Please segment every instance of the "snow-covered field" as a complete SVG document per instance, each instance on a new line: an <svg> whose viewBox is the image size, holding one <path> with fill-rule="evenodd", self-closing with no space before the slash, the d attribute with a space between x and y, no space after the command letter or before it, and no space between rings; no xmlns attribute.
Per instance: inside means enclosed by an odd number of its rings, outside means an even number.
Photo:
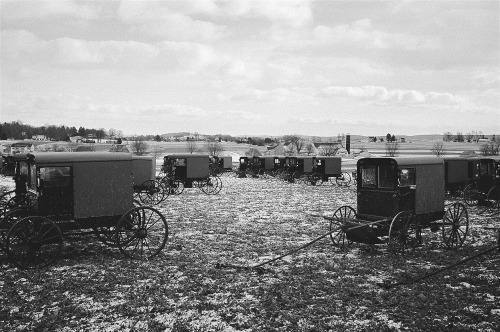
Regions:
<svg viewBox="0 0 500 332"><path fill-rule="evenodd" d="M224 267L228 265L252 266L299 247L329 231L329 222L320 216L329 216L341 205L356 205L355 187L344 188L333 185L309 186L250 178L223 177L223 191L217 196L204 195L199 189L186 189L182 195L170 197L157 207L168 219L169 237L166 248L153 260L146 262L129 261L117 249L105 246L92 236L76 239L67 239L62 257L54 266L39 271L21 271L9 264L4 254L0 254L0 303L0 331L385 331L500 331L500 250L484 256L419 283L411 283L387 290L379 287L378 283L407 281L496 245L494 228L500 226L499 218L476 208L470 210L470 233L464 247L456 251L444 249L439 233L424 232L425 245L404 259L392 256L384 244L375 246L354 244L346 251L337 250L327 237L300 251L257 270Z"/></svg>

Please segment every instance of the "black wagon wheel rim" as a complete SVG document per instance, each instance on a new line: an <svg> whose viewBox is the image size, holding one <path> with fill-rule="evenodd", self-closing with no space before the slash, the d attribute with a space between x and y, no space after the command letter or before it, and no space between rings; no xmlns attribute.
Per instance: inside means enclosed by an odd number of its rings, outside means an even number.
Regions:
<svg viewBox="0 0 500 332"><path fill-rule="evenodd" d="M469 227L469 221L468 212L466 206L459 202L457 202L448 207L444 216L443 215L442 231L442 235L443 241L448 248L458 248L462 246L467 236Z"/></svg>
<svg viewBox="0 0 500 332"><path fill-rule="evenodd" d="M6 241L6 249L9 259L18 267L24 269L33 269L45 267L53 263L58 257L62 249L62 234L60 229L54 222L47 218L39 216L31 216L19 220L9 231Z"/></svg>
<svg viewBox="0 0 500 332"><path fill-rule="evenodd" d="M479 202L480 195L475 185L469 185L464 189L463 196L464 200L467 205L470 206L476 206Z"/></svg>
<svg viewBox="0 0 500 332"><path fill-rule="evenodd" d="M140 201L144 204L149 205L156 205L163 201L165 196L165 191L161 180L157 179L155 180L148 180L141 184L141 188L139 196Z"/></svg>
<svg viewBox="0 0 500 332"><path fill-rule="evenodd" d="M418 238L416 234L417 227L413 223L415 218L411 212L407 211L402 211L397 214L392 220L389 230L389 241L388 245L391 253L397 256L400 255L405 255L411 252L415 249L418 244Z"/></svg>
<svg viewBox="0 0 500 332"><path fill-rule="evenodd" d="M487 195L487 199L490 203L491 204L490 209L500 209L500 186L494 186L489 190Z"/></svg>
<svg viewBox="0 0 500 332"><path fill-rule="evenodd" d="M346 234L344 230L346 225L356 218L356 213L355 209L349 206L341 206L334 212L333 219L330 223L330 239L334 245L342 250L344 250L347 246L352 244L352 241L347 239Z"/></svg>
<svg viewBox="0 0 500 332"><path fill-rule="evenodd" d="M8 212L0 221L0 235L3 241L5 242L7 238L7 235L12 226L13 226L20 220L28 216L29 216L29 211L27 209L23 208L18 208Z"/></svg>
<svg viewBox="0 0 500 332"><path fill-rule="evenodd" d="M141 206L130 210L122 216L118 223L116 230L116 234L117 244L121 252L127 257L138 260L148 260L159 254L166 244L168 236L168 226L165 217L157 210L148 206Z"/></svg>
<svg viewBox="0 0 500 332"><path fill-rule="evenodd" d="M0 218L8 212L9 208L8 209L9 201L16 196L14 189L5 193L0 196Z"/></svg>
<svg viewBox="0 0 500 332"><path fill-rule="evenodd" d="M215 182L216 180L216 185L213 194L215 195L219 194L223 187L223 182L221 178L219 176L215 175L213 175Z"/></svg>

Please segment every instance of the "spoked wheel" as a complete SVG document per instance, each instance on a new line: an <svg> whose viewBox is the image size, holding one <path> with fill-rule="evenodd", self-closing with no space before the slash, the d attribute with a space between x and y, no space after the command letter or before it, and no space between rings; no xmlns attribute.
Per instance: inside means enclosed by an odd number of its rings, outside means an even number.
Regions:
<svg viewBox="0 0 500 332"><path fill-rule="evenodd" d="M165 217L157 210L148 206L140 206L132 209L122 216L117 225L116 230L116 238L118 247L123 254L133 259L142 260L147 260L157 255L165 246L168 236L168 227Z"/></svg>
<svg viewBox="0 0 500 332"><path fill-rule="evenodd" d="M179 195L183 193L185 187L184 183L181 179L177 177L172 177L174 178L166 178L166 181L164 181L165 189L167 193L167 195Z"/></svg>
<svg viewBox="0 0 500 332"><path fill-rule="evenodd" d="M27 269L41 268L49 265L57 259L62 249L62 234L58 226L52 221L44 217L38 216L31 216L19 220L10 230L7 236L6 245L6 251L11 261L20 268Z"/></svg>
<svg viewBox="0 0 500 332"><path fill-rule="evenodd" d="M500 186L493 186L489 191L487 195L487 199L490 203L490 209L493 209L500 210Z"/></svg>
<svg viewBox="0 0 500 332"><path fill-rule="evenodd" d="M10 211L24 205L28 205L28 199L27 195L24 194L18 195L15 194L15 191L9 191L0 197L0 218L5 215Z"/></svg>
<svg viewBox="0 0 500 332"><path fill-rule="evenodd" d="M413 214L409 211L401 211L393 218L389 230L389 244L388 242L389 250L395 255L404 255L413 251L419 243L418 228L414 223L415 218Z"/></svg>
<svg viewBox="0 0 500 332"><path fill-rule="evenodd" d="M479 192L475 184L470 184L465 187L463 194L463 198L465 202L468 206L476 206L479 202L481 194Z"/></svg>
<svg viewBox="0 0 500 332"><path fill-rule="evenodd" d="M333 219L330 223L330 238L333 244L343 250L349 245L352 244L352 241L348 240L346 236L345 229L346 225L349 225L356 217L356 213L355 209L349 206L341 206L334 212Z"/></svg>
<svg viewBox="0 0 500 332"><path fill-rule="evenodd" d="M351 179L350 175L348 173L344 172L342 172L336 179L336 181L337 185L342 186L348 187L350 185Z"/></svg>
<svg viewBox="0 0 500 332"><path fill-rule="evenodd" d="M221 191L222 187L222 180L217 176L210 176L207 178L200 182L200 188L203 193L210 195L216 195Z"/></svg>
<svg viewBox="0 0 500 332"><path fill-rule="evenodd" d="M0 221L0 234L2 241L6 241L8 232L12 227L14 225L20 220L29 216L29 210L24 208L17 208L13 210L8 212Z"/></svg>
<svg viewBox="0 0 500 332"><path fill-rule="evenodd" d="M154 180L148 180L143 183L140 187L140 191L138 195L139 200L144 204L149 205L156 205L162 202L169 195L165 193L165 189L161 180L159 178Z"/></svg>
<svg viewBox="0 0 500 332"><path fill-rule="evenodd" d="M442 233L443 241L448 248L457 248L461 247L465 240L468 233L469 221L468 212L466 207L463 203L457 202L450 206L449 206L443 218L442 229Z"/></svg>
<svg viewBox="0 0 500 332"><path fill-rule="evenodd" d="M318 184L319 185L321 184L322 176L318 173L313 173L308 176L308 179L307 184L309 185L313 185L313 186Z"/></svg>

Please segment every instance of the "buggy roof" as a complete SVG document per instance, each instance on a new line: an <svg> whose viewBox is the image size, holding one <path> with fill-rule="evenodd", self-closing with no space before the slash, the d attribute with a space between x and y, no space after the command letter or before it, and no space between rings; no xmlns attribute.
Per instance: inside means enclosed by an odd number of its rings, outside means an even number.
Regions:
<svg viewBox="0 0 500 332"><path fill-rule="evenodd" d="M444 164L443 158L434 156L430 156L428 157L371 157L365 158L358 160L358 166L361 162L361 164L375 165L384 164L390 164L391 161L400 166L413 165L427 165Z"/></svg>
<svg viewBox="0 0 500 332"><path fill-rule="evenodd" d="M483 158L485 157L479 159L482 161L493 161L497 163L500 163L500 157L496 156L490 156L492 157Z"/></svg>
<svg viewBox="0 0 500 332"><path fill-rule="evenodd" d="M446 163L446 161L462 161L475 160L479 160L479 158L475 156L472 156L465 155L461 156L444 156L442 157Z"/></svg>
<svg viewBox="0 0 500 332"><path fill-rule="evenodd" d="M209 155L207 154L174 154L172 155L167 155L163 157L165 158L209 158Z"/></svg>
<svg viewBox="0 0 500 332"><path fill-rule="evenodd" d="M47 152L45 153L38 153L28 154L28 158L34 158L35 163L63 163L86 162L94 162L101 161L99 162L110 161L132 161L132 155L128 153L104 152Z"/></svg>

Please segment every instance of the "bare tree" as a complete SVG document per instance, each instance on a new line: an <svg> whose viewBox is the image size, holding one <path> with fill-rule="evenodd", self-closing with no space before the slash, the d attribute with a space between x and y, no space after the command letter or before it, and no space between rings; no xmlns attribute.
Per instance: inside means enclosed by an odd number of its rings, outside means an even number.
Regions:
<svg viewBox="0 0 500 332"><path fill-rule="evenodd" d="M253 147L252 147L250 148L248 149L250 150L245 151L245 156L250 157L257 156L261 156L262 154L259 150Z"/></svg>
<svg viewBox="0 0 500 332"><path fill-rule="evenodd" d="M205 148L211 157L212 156L219 156L222 151L224 151L224 149L221 144L220 142L214 141L207 141L205 144Z"/></svg>
<svg viewBox="0 0 500 332"><path fill-rule="evenodd" d="M340 148L336 145L329 145L321 148L320 154L323 156L333 156L337 154L339 149Z"/></svg>
<svg viewBox="0 0 500 332"><path fill-rule="evenodd" d="M482 155L487 156L495 156L500 154L500 138L495 138L491 141L481 145L480 150Z"/></svg>
<svg viewBox="0 0 500 332"><path fill-rule="evenodd" d="M305 149L308 155L310 155L315 152L315 148L313 144L310 143L306 145Z"/></svg>
<svg viewBox="0 0 500 332"><path fill-rule="evenodd" d="M284 137L283 135L283 140L287 143L289 143L294 147L297 152L297 155L299 155L301 150L304 148L305 143L303 139L298 135L285 135Z"/></svg>
<svg viewBox="0 0 500 332"><path fill-rule="evenodd" d="M453 135L452 133L448 131L449 132L445 132L443 135L443 141L444 141L448 142L453 140Z"/></svg>
<svg viewBox="0 0 500 332"><path fill-rule="evenodd" d="M386 155L389 156L395 156L399 148L399 143L396 141L387 141L385 145L386 145Z"/></svg>
<svg viewBox="0 0 500 332"><path fill-rule="evenodd" d="M473 132L467 132L465 135L465 140L468 142L472 142L474 137L474 136Z"/></svg>
<svg viewBox="0 0 500 332"><path fill-rule="evenodd" d="M443 155L445 151L443 142L439 141L441 142L435 142L432 146L431 151L434 155L439 156Z"/></svg>
<svg viewBox="0 0 500 332"><path fill-rule="evenodd" d="M134 154L139 155L143 155L147 153L148 149L148 147L143 137L136 137L136 138L132 144L131 147Z"/></svg>
<svg viewBox="0 0 500 332"><path fill-rule="evenodd" d="M189 140L187 141L186 142L186 147L188 152L192 154L196 151L197 147L197 142L193 140Z"/></svg>

